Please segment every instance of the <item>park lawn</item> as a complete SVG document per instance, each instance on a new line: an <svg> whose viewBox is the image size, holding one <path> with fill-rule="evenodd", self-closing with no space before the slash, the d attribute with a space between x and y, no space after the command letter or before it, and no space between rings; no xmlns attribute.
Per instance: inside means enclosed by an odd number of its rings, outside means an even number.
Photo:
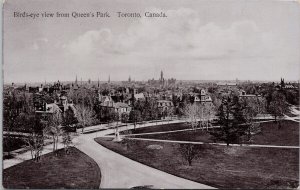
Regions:
<svg viewBox="0 0 300 190"><path fill-rule="evenodd" d="M203 145L198 158L194 161L190 167L183 158L178 149L179 143L169 143L133 140L124 140L121 142L114 142L107 138L100 138L94 139L100 144L107 148L112 150L131 159L152 167L174 175L218 188L281 188L294 188L298 186L299 170L299 149L264 148L248 147L230 147L214 145ZM158 150L148 149L147 146L156 144L164 147Z"/></svg>
<svg viewBox="0 0 300 190"><path fill-rule="evenodd" d="M281 128L278 128L278 124L275 121L271 122L261 123L261 126L262 132L254 136L253 140L253 144L265 144L270 145L291 146L299 146L299 123L294 121L286 120L285 120L281 122Z"/></svg>
<svg viewBox="0 0 300 190"><path fill-rule="evenodd" d="M189 125L185 123L168 124L160 125L155 125L155 123L153 123L154 126L139 128L129 130L120 132L120 134L135 134L144 133L157 132L168 131L179 130L186 129L190 129L190 125Z"/></svg>
<svg viewBox="0 0 300 190"><path fill-rule="evenodd" d="M284 120L286 121L282 121L282 127L278 130L278 125L274 121L266 122L260 124L262 131L259 133L253 136L253 140L250 144L274 145L283 146L299 146L299 123L292 121ZM170 133L157 134L141 135L132 136L135 138L142 138L155 139L168 140L185 141L208 142L206 143L219 142L223 141L214 141L213 138L206 129L202 130L198 129L194 131L186 131ZM249 144L249 142L245 141L244 144ZM214 129L217 130L219 129Z"/></svg>
<svg viewBox="0 0 300 190"><path fill-rule="evenodd" d="M49 153L42 156L40 162L35 162L31 160L28 160L16 165L6 169L3 172L3 187L11 189L22 189L26 188L41 189L57 189L61 188L76 189L98 189L100 185L101 175L99 167L95 161L77 149L72 147L68 156L63 149L57 150L57 156L55 156L55 153Z"/></svg>

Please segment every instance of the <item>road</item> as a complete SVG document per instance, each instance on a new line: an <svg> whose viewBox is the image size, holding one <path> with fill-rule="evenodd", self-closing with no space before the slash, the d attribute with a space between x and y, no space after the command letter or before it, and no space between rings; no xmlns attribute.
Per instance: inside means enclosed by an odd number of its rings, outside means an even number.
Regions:
<svg viewBox="0 0 300 190"><path fill-rule="evenodd" d="M85 134L77 138L76 147L96 161L100 167L102 176L100 188L129 188L139 186L146 186L150 185L156 188L169 188L178 189L182 188L201 189L211 189L212 187L201 184L181 178L172 175L136 162L116 153L105 148L94 141L95 134ZM104 134L99 134L100 137Z"/></svg>

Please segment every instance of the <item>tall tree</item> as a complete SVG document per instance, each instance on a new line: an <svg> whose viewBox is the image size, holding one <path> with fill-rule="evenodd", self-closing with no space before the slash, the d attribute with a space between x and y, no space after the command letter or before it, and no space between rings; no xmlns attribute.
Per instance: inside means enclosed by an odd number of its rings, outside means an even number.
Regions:
<svg viewBox="0 0 300 190"><path fill-rule="evenodd" d="M129 120L133 122L134 126L134 130L136 129L136 125L138 121L139 123L142 119L141 116L141 112L138 110L132 110L129 115Z"/></svg>
<svg viewBox="0 0 300 190"><path fill-rule="evenodd" d="M240 125L245 122L245 119L243 115L243 109L241 104L240 104L237 96L230 96L228 97L223 99L218 111L218 123L220 126L220 128L215 129L211 131L210 132L211 135L215 137L215 139L223 141L229 146L229 144L234 143L238 143L241 136L244 135L247 128L245 125Z"/></svg>
<svg viewBox="0 0 300 190"><path fill-rule="evenodd" d="M76 128L74 127L78 122L77 118L75 117L75 113L70 109L69 109L64 113L63 118L63 126L62 141L64 145L65 151L68 155L69 151L69 148L72 143L72 140L75 133L76 135Z"/></svg>
<svg viewBox="0 0 300 190"><path fill-rule="evenodd" d="M278 128L281 128L281 120L284 116L285 113L289 112L289 107L286 101L285 97L282 93L275 91L272 95L272 101L270 102L269 109L270 113L274 116L275 120L278 124Z"/></svg>
<svg viewBox="0 0 300 190"><path fill-rule="evenodd" d="M62 116L60 112L57 112L48 117L48 121L47 119L46 124L45 130L44 130L46 134L52 136L53 142L53 151L57 150L57 147L59 138L63 133L62 120Z"/></svg>
<svg viewBox="0 0 300 190"><path fill-rule="evenodd" d="M264 112L264 99L261 97L255 97L251 98L244 98L240 100L243 107L243 113L245 120L245 124L247 127L247 137L248 141L251 141L252 137L252 134L256 133L260 131L259 124L255 123L255 118L260 114Z"/></svg>
<svg viewBox="0 0 300 190"><path fill-rule="evenodd" d="M25 140L27 144L27 147L30 149L31 153L32 159L37 162L40 161L40 157L43 149L44 143L45 133L44 131L45 127L43 123L42 124L41 119L39 116L35 115L28 115L28 117L24 117L27 119L25 119L23 124L27 127L29 131L29 135Z"/></svg>
<svg viewBox="0 0 300 190"><path fill-rule="evenodd" d="M11 147L12 137L10 133L11 131L16 129L19 125L18 124L18 118L21 112L20 111L19 100L18 102L17 97L15 93L13 92L11 93L13 94L4 96L3 107L3 130L7 132L7 136L8 140L4 142L8 143L6 145L7 147ZM9 156L10 155L10 151L8 151Z"/></svg>
<svg viewBox="0 0 300 190"><path fill-rule="evenodd" d="M80 104L76 106L76 116L79 124L82 128L82 133L84 132L84 128L93 124L95 120L95 114L93 110L93 109L82 104Z"/></svg>
<svg viewBox="0 0 300 190"><path fill-rule="evenodd" d="M197 122L199 115L199 106L198 106L195 104L189 104L185 106L184 110L184 114L187 118L187 121L190 125L192 129L195 129L197 127L198 123L198 120Z"/></svg>

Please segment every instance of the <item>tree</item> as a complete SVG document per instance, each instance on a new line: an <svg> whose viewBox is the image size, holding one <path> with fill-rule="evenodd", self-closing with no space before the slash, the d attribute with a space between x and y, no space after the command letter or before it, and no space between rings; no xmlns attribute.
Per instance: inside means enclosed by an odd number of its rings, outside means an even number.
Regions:
<svg viewBox="0 0 300 190"><path fill-rule="evenodd" d="M62 141L64 145L65 152L68 154L69 152L69 148L72 143L72 139L75 132L76 134L76 128L74 132L74 125L78 123L78 121L75 115L71 109L68 109L63 116L63 128Z"/></svg>
<svg viewBox="0 0 300 190"><path fill-rule="evenodd" d="M18 126L18 120L20 113L21 115L20 103L15 92L12 92L11 94L4 97L3 106L3 130L7 132L7 136L8 140L4 142L6 142L8 147L11 146L10 142L12 142L12 136L10 135L10 131L14 130L20 126L19 124ZM9 156L10 155L10 151L8 151Z"/></svg>
<svg viewBox="0 0 300 190"><path fill-rule="evenodd" d="M187 118L187 121L190 125L192 129L195 129L197 127L198 121L197 121L199 114L199 107L195 104L188 104L184 109L184 114Z"/></svg>
<svg viewBox="0 0 300 190"><path fill-rule="evenodd" d="M245 98L241 99L241 103L244 109L243 108L243 113L245 120L245 124L247 127L247 135L248 141L251 141L252 135L260 131L259 124L257 125L254 121L256 120L254 120L257 116L259 114L263 113L264 109L261 107L264 107L263 104L264 103L263 98L259 97L254 97L256 98Z"/></svg>
<svg viewBox="0 0 300 190"><path fill-rule="evenodd" d="M289 112L289 107L286 101L285 97L282 93L278 92L274 92L272 95L272 101L270 102L269 109L270 113L274 116L275 120L278 124L278 128L281 128L281 124L280 120L283 118L285 113ZM279 122L278 120L279 118Z"/></svg>
<svg viewBox="0 0 300 190"><path fill-rule="evenodd" d="M121 120L123 123L127 123L129 119L129 114L124 112L124 113L121 114Z"/></svg>
<svg viewBox="0 0 300 190"><path fill-rule="evenodd" d="M68 154L69 154L69 148L72 143L72 135L71 137L70 132L66 131L64 131L62 135L62 141L64 145L65 152Z"/></svg>
<svg viewBox="0 0 300 190"><path fill-rule="evenodd" d="M142 119L141 116L141 112L138 110L132 110L129 115L129 120L133 122L134 126L134 130L136 129L136 125L138 121L139 123Z"/></svg>
<svg viewBox="0 0 300 190"><path fill-rule="evenodd" d="M241 136L245 134L245 130L247 129L247 126L241 124L245 123L245 120L243 114L243 110L242 106L239 102L239 100L237 96L230 96L223 99L222 103L219 108L217 116L218 116L218 123L220 126L220 128L215 129L210 132L211 135L215 137L216 140L219 140L224 141L228 147L230 143L238 143Z"/></svg>
<svg viewBox="0 0 300 190"><path fill-rule="evenodd" d="M72 109L67 109L63 115L62 116L62 124L65 131L77 131L73 129L76 127L75 126L78 122L78 121L75 114Z"/></svg>
<svg viewBox="0 0 300 190"><path fill-rule="evenodd" d="M49 118L48 116L48 121L46 121L45 133L48 135L52 136L53 142L53 151L57 150L57 148L59 137L60 136L63 134L62 119L61 113L59 112L55 112L57 113L53 113Z"/></svg>
<svg viewBox="0 0 300 190"><path fill-rule="evenodd" d="M192 161L196 158L197 158L199 154L201 149L201 145L186 143L182 143L184 144L179 144L179 150L184 159L186 160L189 166L193 165L192 164Z"/></svg>
<svg viewBox="0 0 300 190"><path fill-rule="evenodd" d="M200 122L201 126L202 127L206 126L207 131L209 126L209 121L212 116L213 116L215 112L214 113L214 108L212 104L207 103L203 103L199 106L198 111L198 117L200 118Z"/></svg>
<svg viewBox="0 0 300 190"><path fill-rule="evenodd" d="M25 140L28 148L30 149L31 153L32 159L37 162L40 160L40 156L42 152L44 144L44 136L45 138L44 131L44 126L41 121L40 117L39 117L35 115L34 116L30 115L31 116L26 117L26 120L24 120L24 125L28 128L30 132L28 137Z"/></svg>
<svg viewBox="0 0 300 190"><path fill-rule="evenodd" d="M112 122L116 122L115 131L115 136L116 136L115 140L120 141L118 123L120 121L120 117L118 112L113 111L111 117L110 117Z"/></svg>
<svg viewBox="0 0 300 190"><path fill-rule="evenodd" d="M79 124L82 128L82 133L84 132L84 128L93 124L95 120L95 114L93 110L89 107L82 105L84 104L80 104L76 106L76 116Z"/></svg>

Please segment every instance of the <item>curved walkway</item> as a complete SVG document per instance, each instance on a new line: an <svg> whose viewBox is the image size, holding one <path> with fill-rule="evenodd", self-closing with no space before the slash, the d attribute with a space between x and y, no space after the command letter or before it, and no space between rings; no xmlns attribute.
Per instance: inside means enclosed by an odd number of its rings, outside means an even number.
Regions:
<svg viewBox="0 0 300 190"><path fill-rule="evenodd" d="M99 166L101 170L102 176L100 188L129 188L139 186L152 186L155 188L164 188L181 189L185 188L194 189L211 189L212 187L181 178L175 176L150 167L129 159L108 149L105 148L94 141L95 134L85 134L87 135L82 135L76 139L76 148L77 148L95 160ZM101 134L97 134L100 136L106 135L106 131Z"/></svg>

